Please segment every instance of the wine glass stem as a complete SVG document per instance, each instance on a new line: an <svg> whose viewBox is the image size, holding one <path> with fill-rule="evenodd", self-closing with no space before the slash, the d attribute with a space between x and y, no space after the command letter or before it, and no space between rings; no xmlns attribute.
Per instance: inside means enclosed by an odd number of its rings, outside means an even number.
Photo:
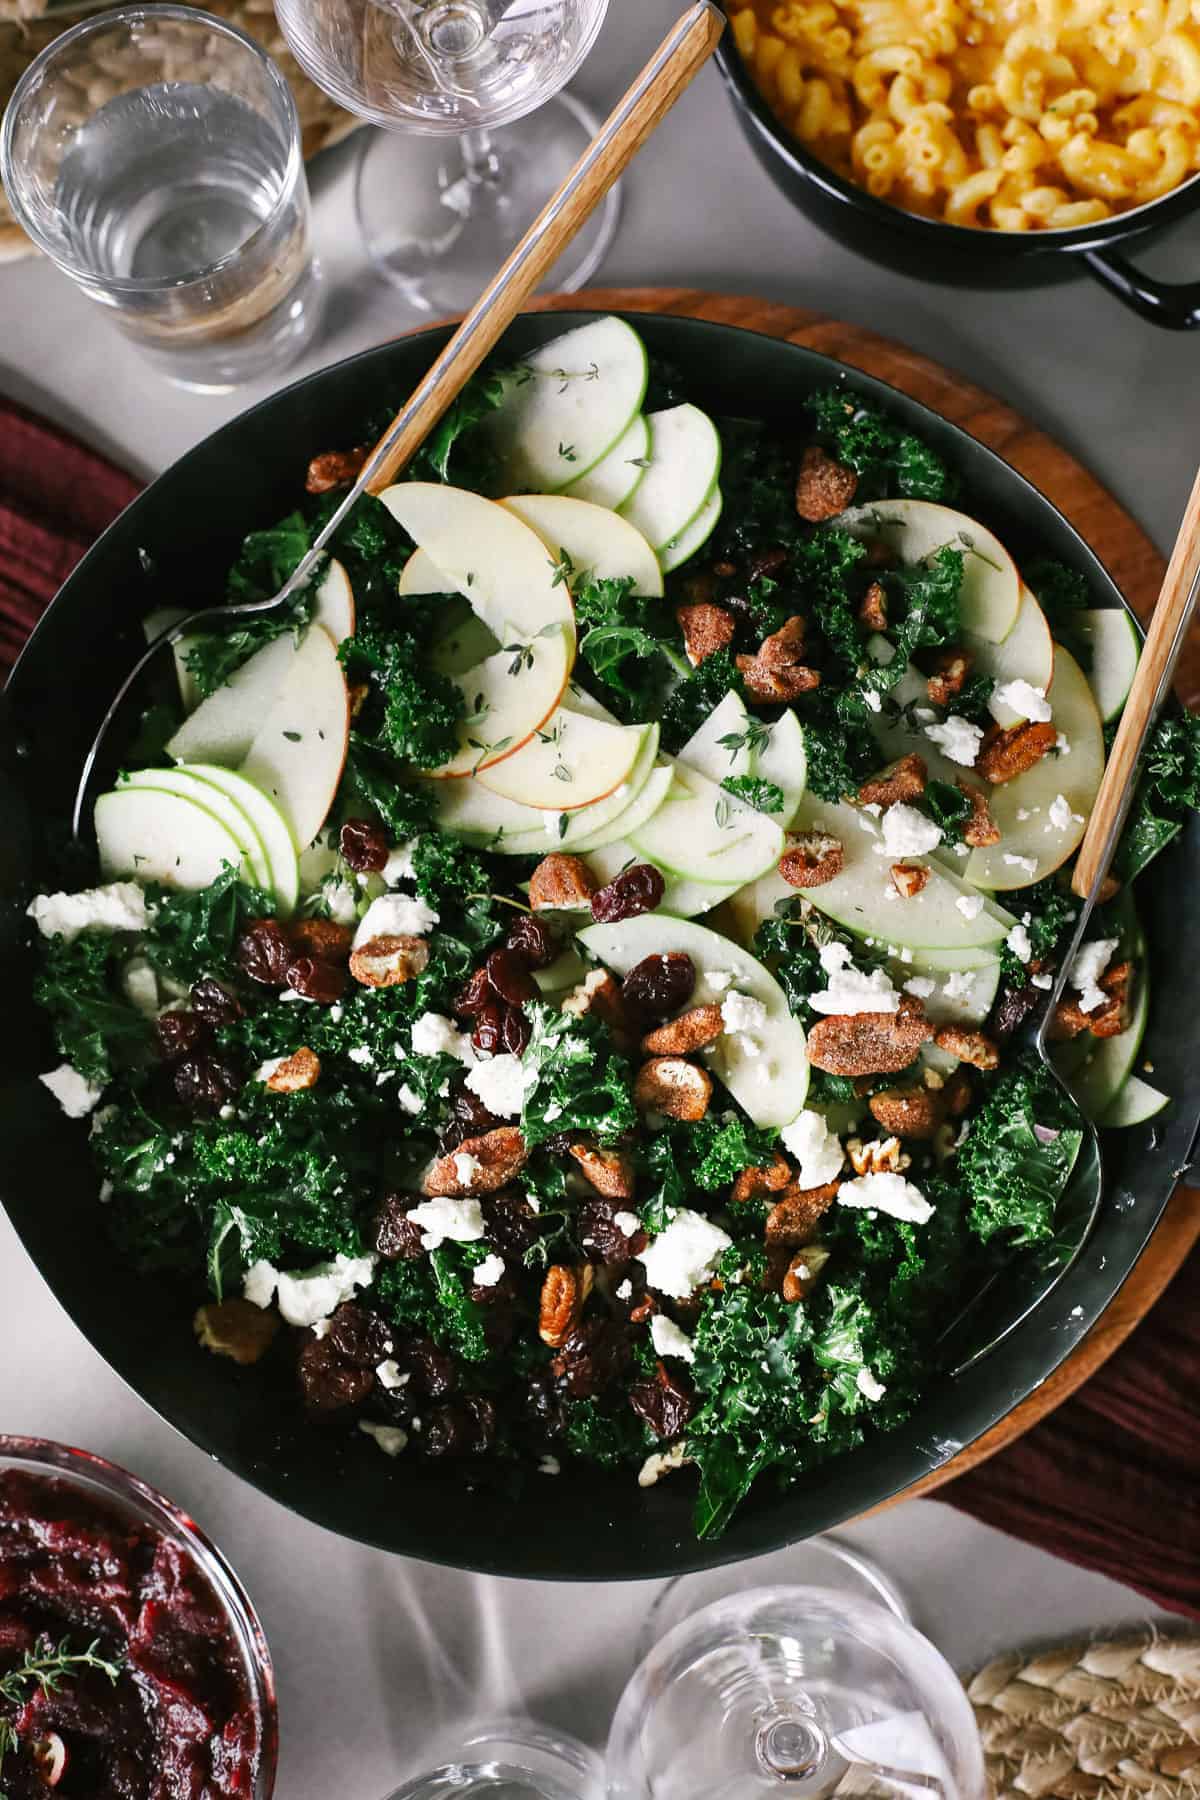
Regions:
<svg viewBox="0 0 1200 1800"><path fill-rule="evenodd" d="M481 127L463 131L459 141L466 180L474 187L484 186L497 187L501 184L503 173L502 165L489 132Z"/></svg>

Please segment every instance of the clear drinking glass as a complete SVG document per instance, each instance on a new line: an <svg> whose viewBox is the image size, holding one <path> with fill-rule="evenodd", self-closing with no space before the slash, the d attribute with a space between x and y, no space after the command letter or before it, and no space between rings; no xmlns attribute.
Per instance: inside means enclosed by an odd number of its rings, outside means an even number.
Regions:
<svg viewBox="0 0 1200 1800"><path fill-rule="evenodd" d="M669 1630L640 1665L618 1703L607 1751L608 1800L711 1800L728 1796L812 1800L835 1794L905 1795L922 1800L984 1800L986 1789L982 1753L971 1707L953 1671L929 1641L883 1606L818 1587L756 1588L701 1609Z"/></svg>
<svg viewBox="0 0 1200 1800"><path fill-rule="evenodd" d="M297 60L315 82L343 106L387 131L363 135L356 175L356 211L367 252L378 269L400 287L415 310L456 314L472 303L589 144L599 124L575 98L560 92L590 51L605 16L608 0L275 0L278 20ZM566 292L583 284L598 266L615 229L617 201L613 190L576 237L546 285Z"/></svg>
<svg viewBox="0 0 1200 1800"><path fill-rule="evenodd" d="M446 1747L446 1761L393 1791L386 1800L459 1800L466 1794L489 1800L603 1800L603 1766L600 1758L578 1740L527 1720L507 1719L461 1729Z"/></svg>
<svg viewBox="0 0 1200 1800"><path fill-rule="evenodd" d="M164 5L120 8L79 23L45 49L20 79L6 111L0 145L0 171L15 215L38 246L175 382L217 393L289 362L310 340L316 324L319 274L310 249L309 203L295 103L281 73L259 47L234 27L191 7Z"/></svg>

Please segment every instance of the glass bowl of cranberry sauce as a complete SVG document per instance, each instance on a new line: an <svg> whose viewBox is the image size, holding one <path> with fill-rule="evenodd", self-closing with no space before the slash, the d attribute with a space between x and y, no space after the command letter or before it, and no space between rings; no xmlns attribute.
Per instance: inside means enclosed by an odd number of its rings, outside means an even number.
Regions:
<svg viewBox="0 0 1200 1800"><path fill-rule="evenodd" d="M17 1800L150 1800L168 1794L181 1800L267 1800L274 1793L277 1756L277 1710L271 1654L250 1600L224 1557L185 1513L135 1476L92 1453L47 1441L0 1434L0 1793Z"/></svg>

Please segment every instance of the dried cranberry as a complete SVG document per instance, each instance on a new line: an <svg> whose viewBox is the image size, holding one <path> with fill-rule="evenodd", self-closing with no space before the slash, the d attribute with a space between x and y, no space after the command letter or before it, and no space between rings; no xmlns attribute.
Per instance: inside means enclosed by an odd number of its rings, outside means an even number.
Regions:
<svg viewBox="0 0 1200 1800"><path fill-rule="evenodd" d="M486 970L489 982L496 995L509 1005L519 1005L536 997L537 989L530 975L528 967L522 957L512 950L501 948L491 952L487 959Z"/></svg>
<svg viewBox="0 0 1200 1800"><path fill-rule="evenodd" d="M196 1111L217 1111L237 1094L242 1084L240 1076L230 1065L210 1055L203 1053L184 1059L175 1067L173 1077L176 1094L183 1104Z"/></svg>
<svg viewBox="0 0 1200 1800"><path fill-rule="evenodd" d="M632 968L624 978L621 990L622 1001L642 1021L662 1021L672 1016L687 1004L694 990L697 972L690 956L681 951L649 955Z"/></svg>
<svg viewBox="0 0 1200 1800"><path fill-rule="evenodd" d="M582 1321L571 1333L552 1361L551 1366L567 1395L573 1399L593 1398L609 1386L628 1364L632 1353L624 1327L613 1321L596 1317Z"/></svg>
<svg viewBox="0 0 1200 1800"><path fill-rule="evenodd" d="M456 1090L451 1099L452 1119L443 1129L440 1135L443 1152L449 1153L470 1136L475 1136L501 1125L505 1122L492 1113L472 1090L462 1085Z"/></svg>
<svg viewBox="0 0 1200 1800"><path fill-rule="evenodd" d="M233 1023L243 1015L242 1005L233 993L212 977L204 977L193 986L190 997L192 1009L215 1028Z"/></svg>
<svg viewBox="0 0 1200 1800"><path fill-rule="evenodd" d="M292 958L292 949L284 932L276 921L267 919L254 922L242 932L237 943L237 959L240 967L253 980L267 986L284 986L288 979L288 968Z"/></svg>
<svg viewBox="0 0 1200 1800"><path fill-rule="evenodd" d="M306 999L324 1005L332 1005L344 995L349 981L348 969L311 956L302 956L291 962L286 970L286 985Z"/></svg>
<svg viewBox="0 0 1200 1800"><path fill-rule="evenodd" d="M648 1242L645 1232L639 1230L627 1237L616 1222L616 1213L621 1209L615 1201L598 1196L585 1199L577 1210L576 1225L581 1245L593 1258L597 1257L607 1265L620 1265L639 1255Z"/></svg>
<svg viewBox="0 0 1200 1800"><path fill-rule="evenodd" d="M385 834L379 826L361 818L349 819L342 825L339 837L339 847L342 857L351 869L361 873L382 871L388 859L388 847Z"/></svg>
<svg viewBox="0 0 1200 1800"><path fill-rule="evenodd" d="M423 1443L426 1454L432 1457L449 1457L482 1455L490 1448L495 1438L496 1416L493 1403L480 1395L467 1395L457 1402L434 1410L428 1417Z"/></svg>
<svg viewBox="0 0 1200 1800"><path fill-rule="evenodd" d="M506 947L519 955L530 969L543 969L553 962L559 953L560 946L558 936L549 921L530 913L519 915L507 934Z"/></svg>
<svg viewBox="0 0 1200 1800"><path fill-rule="evenodd" d="M689 1384L669 1374L663 1363L658 1361L655 1379L632 1384L628 1392L629 1403L635 1412L659 1438L674 1438L690 1420L695 1405L694 1394Z"/></svg>
<svg viewBox="0 0 1200 1800"><path fill-rule="evenodd" d="M189 1055L209 1038L209 1028L206 1022L195 1013L183 1010L170 1010L159 1015L154 1024L158 1053L165 1062L176 1062Z"/></svg>
<svg viewBox="0 0 1200 1800"><path fill-rule="evenodd" d="M374 1247L379 1255L388 1260L414 1260L423 1254L422 1230L418 1223L408 1216L408 1209L418 1203L418 1197L396 1193L386 1196L375 1219L373 1237Z"/></svg>
<svg viewBox="0 0 1200 1800"><path fill-rule="evenodd" d="M531 1028L523 1011L516 1007L508 1007L503 1013L501 1029L501 1042L505 1051L518 1056L522 1055L529 1043L531 1036Z"/></svg>
<svg viewBox="0 0 1200 1800"><path fill-rule="evenodd" d="M1046 998L1043 992L1028 982L1018 988L1008 985L1002 987L997 1001L992 1011L987 1028L992 1035L1002 1041L1007 1040Z"/></svg>
<svg viewBox="0 0 1200 1800"><path fill-rule="evenodd" d="M485 1007L495 1001L486 967L481 967L474 972L453 1003L452 1010L457 1017L468 1018L478 1017Z"/></svg>
<svg viewBox="0 0 1200 1800"><path fill-rule="evenodd" d="M375 1369L379 1363L391 1354L391 1335L385 1323L379 1316L352 1302L343 1302L331 1316L326 1336L346 1363L356 1368Z"/></svg>
<svg viewBox="0 0 1200 1800"><path fill-rule="evenodd" d="M751 558L747 566L747 572L751 581L765 576L774 576L784 567L788 559L788 552L783 546L778 546L755 553Z"/></svg>
<svg viewBox="0 0 1200 1800"><path fill-rule="evenodd" d="M525 1409L527 1416L553 1435L559 1434L565 1426L562 1398L549 1372L542 1370L530 1377L526 1388Z"/></svg>
<svg viewBox="0 0 1200 1800"><path fill-rule="evenodd" d="M476 1019L471 1036L471 1041L476 1050L486 1054L495 1054L501 1047L504 1009L493 1001L485 1005Z"/></svg>
<svg viewBox="0 0 1200 1800"><path fill-rule="evenodd" d="M435 1400L442 1399L454 1390L456 1383L455 1367L452 1357L427 1338L414 1338L397 1348L396 1359L402 1368L410 1373L412 1390L425 1398Z"/></svg>
<svg viewBox="0 0 1200 1800"><path fill-rule="evenodd" d="M665 890L665 881L660 871L651 864L635 864L619 873L610 883L592 895L591 908L593 919L603 923L617 923L655 909L661 901Z"/></svg>
<svg viewBox="0 0 1200 1800"><path fill-rule="evenodd" d="M305 1405L312 1414L325 1414L362 1403L372 1391L375 1377L370 1369L357 1368L344 1360L329 1337L319 1339L309 1336L302 1349L298 1361L298 1378Z"/></svg>
<svg viewBox="0 0 1200 1800"><path fill-rule="evenodd" d="M538 1219L523 1197L515 1194L498 1194L483 1198L481 1204L484 1215L486 1241L508 1260L519 1263L536 1242L539 1234Z"/></svg>

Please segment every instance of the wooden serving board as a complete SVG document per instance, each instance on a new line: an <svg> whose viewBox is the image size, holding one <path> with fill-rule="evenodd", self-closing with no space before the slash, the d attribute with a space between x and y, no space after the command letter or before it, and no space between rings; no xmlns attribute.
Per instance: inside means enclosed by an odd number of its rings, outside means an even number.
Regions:
<svg viewBox="0 0 1200 1800"><path fill-rule="evenodd" d="M714 295L696 289L595 289L534 303L546 310L623 310L698 318L733 325L799 344L854 366L894 386L944 416L998 453L1053 501L1087 541L1143 620L1153 611L1166 561L1138 524L1072 455L1005 403L957 373L862 327L833 320L811 311L747 297ZM1079 1347L1032 1395L979 1440L897 1498L908 1499L940 1486L1007 1446L1058 1406L1093 1374L1141 1321L1200 1239L1200 1190L1178 1188L1145 1251L1116 1297ZM1200 633L1194 627L1176 685L1186 705L1200 705Z"/></svg>

